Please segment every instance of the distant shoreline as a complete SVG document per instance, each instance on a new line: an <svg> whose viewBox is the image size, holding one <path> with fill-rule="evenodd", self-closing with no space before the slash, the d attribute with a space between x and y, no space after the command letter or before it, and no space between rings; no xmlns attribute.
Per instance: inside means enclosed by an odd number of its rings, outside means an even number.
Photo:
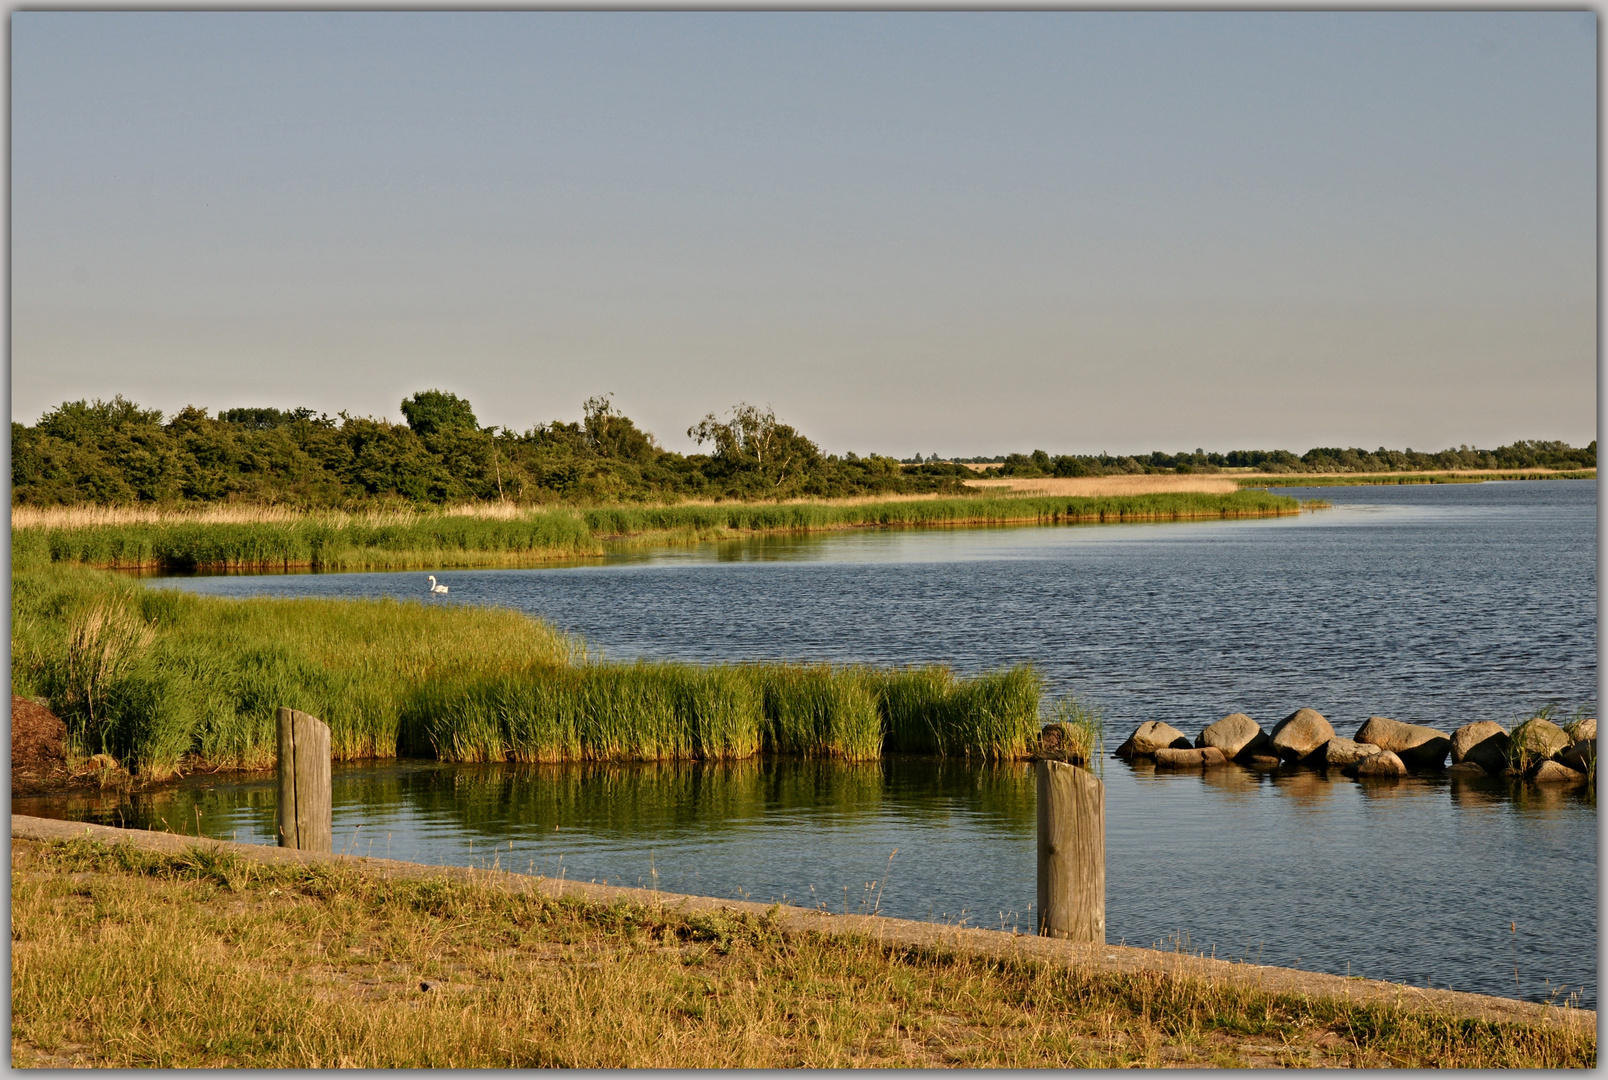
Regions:
<svg viewBox="0 0 1608 1080"><path fill-rule="evenodd" d="M1173 492L1227 493L1237 490L1280 487L1372 486L1418 484L1473 483L1498 480L1596 479L1596 469L1570 470L1529 469L1525 470L1477 470L1370 473L1264 473L1225 469L1216 473L1171 473L1112 475L1093 477L1004 477L963 481L968 488L1027 494L1074 496L1122 495Z"/></svg>
<svg viewBox="0 0 1608 1080"><path fill-rule="evenodd" d="M743 537L862 529L955 527L1018 524L1080 524L1256 518L1299 514L1303 504L1292 497L1251 490L1174 490L1092 496L983 492L944 499L827 503L727 503L707 505L528 508L465 508L459 511L389 512L378 515L284 511L276 508L235 508L229 516L98 508L13 514L13 571L66 563L116 570L225 571L313 569L363 571L532 566L603 556L611 551L684 546Z"/></svg>

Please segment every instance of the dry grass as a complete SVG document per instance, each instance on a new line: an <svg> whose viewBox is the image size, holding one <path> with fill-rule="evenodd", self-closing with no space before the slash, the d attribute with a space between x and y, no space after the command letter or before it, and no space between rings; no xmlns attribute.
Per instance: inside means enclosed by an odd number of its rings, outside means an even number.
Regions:
<svg viewBox="0 0 1608 1080"><path fill-rule="evenodd" d="M378 510L355 513L336 511L309 511L279 506L235 504L217 504L186 507L110 506L89 504L69 507L12 506L12 529L76 528L146 524L292 524L312 519L338 527L354 525L375 526L407 524L415 521L426 514L407 509ZM473 504L430 512L437 516L469 516L505 520L519 517L536 509L505 504Z"/></svg>
<svg viewBox="0 0 1608 1080"><path fill-rule="evenodd" d="M1277 995L1156 973L1116 974L782 930L773 917L692 911L667 904L605 904L441 876L387 876L348 864L272 865L196 849L165 855L82 840L49 844L15 839L12 854L12 1061L15 1066L212 1067L841 1067L1290 1066L1592 1067L1595 1035L1581 1029L1460 1019L1396 1007Z"/></svg>
<svg viewBox="0 0 1608 1080"><path fill-rule="evenodd" d="M407 525L429 517L442 517L510 521L553 510L554 506L517 504L512 502L475 502L430 509L397 508L357 512L306 510L277 506L230 504L173 507L80 505L68 507L13 506L12 513L13 529L68 528L146 524L235 524L294 523L317 519L334 527ZM833 499L806 497L778 501L770 505L862 505L874 503L917 502L956 497L953 492L904 495L878 494ZM692 499L669 503L645 503L629 505L646 509L676 506L725 506L731 501Z"/></svg>
<svg viewBox="0 0 1608 1080"><path fill-rule="evenodd" d="M1036 478L1017 477L964 480L967 488L992 489L1024 495L1034 494L1060 496L1112 496L1178 492L1225 493L1266 484L1299 485L1305 482L1320 486L1337 482L1364 485L1385 482L1394 483L1439 477L1454 478L1515 477L1540 478L1550 475L1594 474L1594 470L1525 470L1471 470L1366 474L1358 473L1265 473L1242 471L1182 474L1162 473L1073 478L1040 477Z"/></svg>
<svg viewBox="0 0 1608 1080"><path fill-rule="evenodd" d="M777 500L769 505L803 505L856 506L872 504L922 502L941 500L952 500L958 496L952 491L908 494L889 493L883 494L876 493L832 498L803 496L795 498ZM685 506L728 506L732 500L719 501L713 500L691 499L670 505Z"/></svg>
<svg viewBox="0 0 1608 1080"><path fill-rule="evenodd" d="M970 488L991 489L1016 493L1082 497L1135 495L1180 492L1196 492L1218 494L1230 493L1238 489L1237 476L1228 474L1170 474L1139 474L1073 478L1065 477L970 479L963 481Z"/></svg>

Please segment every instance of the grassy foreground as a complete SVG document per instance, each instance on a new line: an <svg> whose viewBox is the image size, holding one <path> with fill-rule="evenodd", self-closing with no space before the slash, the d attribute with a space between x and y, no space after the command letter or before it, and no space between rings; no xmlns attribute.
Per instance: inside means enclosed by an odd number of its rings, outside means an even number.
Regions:
<svg viewBox="0 0 1608 1080"><path fill-rule="evenodd" d="M388 879L350 864L272 865L201 850L163 855L81 839L64 843L14 842L12 853L12 1064L19 1067L591 1067L1042 1067L1365 1065L1399 1067L1594 1067L1595 1035L1582 1030L1469 1020L1394 1006L1288 996L1152 972L1116 974L782 930L772 919L679 910L670 905L605 904L441 877Z"/></svg>
<svg viewBox="0 0 1608 1080"><path fill-rule="evenodd" d="M913 499L874 502L780 503L733 502L707 505L506 511L491 506L486 513L419 512L379 515L264 513L260 520L199 520L178 515L157 520L104 521L90 507L81 524L58 521L13 527L13 565L23 569L64 562L113 569L193 570L312 569L345 571L530 565L603 554L607 545L630 547L686 543L764 533L808 532L871 527L919 527L1024 523L1064 524L1265 517L1299 513L1296 499L1248 489L1224 494L1181 492L1099 497L1038 496Z"/></svg>
<svg viewBox="0 0 1608 1080"><path fill-rule="evenodd" d="M891 752L1002 758L1021 757L1038 734L1042 681L1028 666L960 680L946 666L894 669L779 663L699 666L673 663L605 663L589 657L582 643L515 611L464 606L357 600L227 599L147 587L119 575L72 566L51 565L12 574L12 692L46 701L66 722L79 755L109 754L148 779L163 779L185 768L267 768L276 756L275 713L280 705L312 713L330 725L333 756L340 759L431 756L454 761L733 759L767 752L866 760Z"/></svg>

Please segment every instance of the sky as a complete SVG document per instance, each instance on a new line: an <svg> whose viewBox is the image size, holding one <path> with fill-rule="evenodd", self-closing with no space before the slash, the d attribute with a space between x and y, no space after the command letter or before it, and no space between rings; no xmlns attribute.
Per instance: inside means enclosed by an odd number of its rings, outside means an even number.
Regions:
<svg viewBox="0 0 1608 1080"><path fill-rule="evenodd" d="M604 393L670 450L693 450L686 428L741 401L767 406L830 452L971 455L1253 448L1494 446L1522 438L1594 440L1597 408L1597 15L1592 12L24 12L11 16L11 415L26 424L65 401L122 394L150 408L294 406L399 419L402 398L431 387L469 398L481 423L516 429L580 417L584 400Z"/></svg>

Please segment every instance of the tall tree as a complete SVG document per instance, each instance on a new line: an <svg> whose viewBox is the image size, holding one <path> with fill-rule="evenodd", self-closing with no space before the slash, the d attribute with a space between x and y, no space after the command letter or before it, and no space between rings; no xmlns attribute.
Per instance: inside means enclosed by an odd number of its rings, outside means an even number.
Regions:
<svg viewBox="0 0 1608 1080"><path fill-rule="evenodd" d="M821 463L818 446L790 426L779 421L770 407L763 410L746 402L732 408L729 421L721 421L713 412L688 430L688 436L699 444L712 443L715 449L714 458L730 472L756 478L772 489L795 486Z"/></svg>
<svg viewBox="0 0 1608 1080"><path fill-rule="evenodd" d="M420 436L428 436L441 431L465 428L478 431L478 423L469 402L454 394L434 389L416 393L401 403L401 410L410 429Z"/></svg>

